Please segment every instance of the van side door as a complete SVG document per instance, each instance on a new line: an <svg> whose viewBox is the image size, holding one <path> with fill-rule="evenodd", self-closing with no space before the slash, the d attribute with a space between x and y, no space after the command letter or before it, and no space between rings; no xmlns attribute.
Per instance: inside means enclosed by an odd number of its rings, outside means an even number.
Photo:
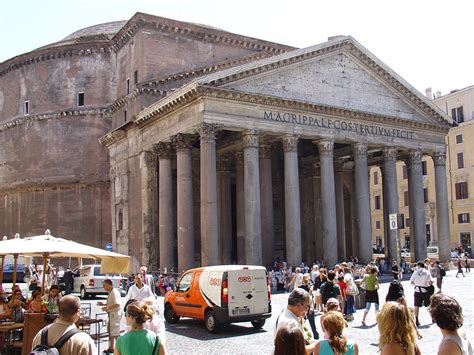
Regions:
<svg viewBox="0 0 474 355"><path fill-rule="evenodd" d="M188 272L183 275L180 279L177 285L175 301L175 307L177 315L188 317L192 317L193 311L193 307L197 307L196 306L193 301L193 292L192 288L194 273L192 272Z"/></svg>

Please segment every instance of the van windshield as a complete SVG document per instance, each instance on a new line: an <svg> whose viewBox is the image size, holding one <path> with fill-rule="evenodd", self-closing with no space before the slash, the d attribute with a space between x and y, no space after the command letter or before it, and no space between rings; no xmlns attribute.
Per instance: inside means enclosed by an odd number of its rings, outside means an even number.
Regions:
<svg viewBox="0 0 474 355"><path fill-rule="evenodd" d="M95 266L94 269L94 276L103 276L116 277L120 277L120 275L118 274L106 274L100 273L100 266Z"/></svg>

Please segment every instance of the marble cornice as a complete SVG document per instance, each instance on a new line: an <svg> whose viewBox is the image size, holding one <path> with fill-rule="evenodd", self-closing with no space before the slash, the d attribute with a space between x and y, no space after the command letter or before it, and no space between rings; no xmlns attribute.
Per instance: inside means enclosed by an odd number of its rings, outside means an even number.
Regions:
<svg viewBox="0 0 474 355"><path fill-rule="evenodd" d="M203 41L218 43L223 43L235 47L268 52L278 54L294 49L293 47L246 37L228 32L188 23L146 14L138 13L132 17L116 35L111 39L111 48L116 52L122 48L141 28L153 30L168 34L176 34Z"/></svg>
<svg viewBox="0 0 474 355"><path fill-rule="evenodd" d="M107 147L121 140L126 137L126 133L124 129L119 129L111 132L100 138L99 139L99 143L104 146Z"/></svg>
<svg viewBox="0 0 474 355"><path fill-rule="evenodd" d="M109 188L110 186L110 180L100 180L102 181L90 182L40 182L36 183L32 182L18 184L15 186L9 186L8 184L4 184L2 188L0 188L0 195L4 195L16 193L33 192L39 192L61 190L69 190L81 188L98 188L96 187Z"/></svg>
<svg viewBox="0 0 474 355"><path fill-rule="evenodd" d="M144 124L153 119L157 119L169 113L179 107L186 105L200 97L207 98L215 98L248 103L290 110L301 110L317 114L330 115L355 120L360 120L385 124L390 124L443 133L449 132L449 127L430 124L422 122L403 119L396 117L360 111L337 107L287 99L278 97L254 94L240 91L200 85L194 82L188 85L188 90L181 92L176 92L171 94L163 99L160 105L151 106L138 115L134 122L138 125Z"/></svg>
<svg viewBox="0 0 474 355"><path fill-rule="evenodd" d="M134 89L131 93L125 96L118 98L115 102L110 105L109 109L111 114L116 112L127 104L136 100L138 96L144 94L156 96L160 97L164 97L167 93L166 91L155 88L139 87Z"/></svg>
<svg viewBox="0 0 474 355"><path fill-rule="evenodd" d="M63 118L83 116L89 116L93 115L106 116L108 113L108 108L102 108L98 108L78 110L67 110L55 112L36 114L32 115L22 116L15 117L7 121L0 123L0 132L1 132L14 127L23 125L31 122L38 121L42 121L46 120Z"/></svg>
<svg viewBox="0 0 474 355"><path fill-rule="evenodd" d="M110 52L110 48L106 42L101 41L99 42L76 43L63 45L58 44L58 47L51 47L34 50L25 54L20 55L10 59L0 64L0 77L3 76L12 71L28 65L40 62L62 58L76 56L89 56L99 52L101 54Z"/></svg>

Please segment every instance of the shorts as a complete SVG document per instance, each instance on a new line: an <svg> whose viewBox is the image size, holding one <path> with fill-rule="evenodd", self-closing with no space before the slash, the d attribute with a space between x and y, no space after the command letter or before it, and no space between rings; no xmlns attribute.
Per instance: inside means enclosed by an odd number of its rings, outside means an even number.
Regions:
<svg viewBox="0 0 474 355"><path fill-rule="evenodd" d="M421 307L423 306L428 307L430 304L430 293L428 292L423 293L419 292L415 292L414 295L414 306L417 307Z"/></svg>
<svg viewBox="0 0 474 355"><path fill-rule="evenodd" d="M109 336L116 337L120 336L120 322L121 318L119 312L110 312L109 315L108 326L108 330Z"/></svg>

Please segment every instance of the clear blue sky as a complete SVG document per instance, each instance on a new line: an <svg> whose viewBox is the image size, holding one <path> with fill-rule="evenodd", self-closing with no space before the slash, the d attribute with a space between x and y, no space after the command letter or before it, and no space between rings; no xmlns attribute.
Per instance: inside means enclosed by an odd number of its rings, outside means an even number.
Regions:
<svg viewBox="0 0 474 355"><path fill-rule="evenodd" d="M291 1L285 0L133 0L0 0L0 62L58 40L79 29L99 23L128 19L138 11L179 20L201 23L236 33L299 47L306 47L326 41L328 36L341 34L351 35L421 92L431 85L434 92L439 91L445 94L452 90L474 85L474 62L473 27L474 1L470 0L400 0L396 1L382 0L295 0Z"/></svg>

